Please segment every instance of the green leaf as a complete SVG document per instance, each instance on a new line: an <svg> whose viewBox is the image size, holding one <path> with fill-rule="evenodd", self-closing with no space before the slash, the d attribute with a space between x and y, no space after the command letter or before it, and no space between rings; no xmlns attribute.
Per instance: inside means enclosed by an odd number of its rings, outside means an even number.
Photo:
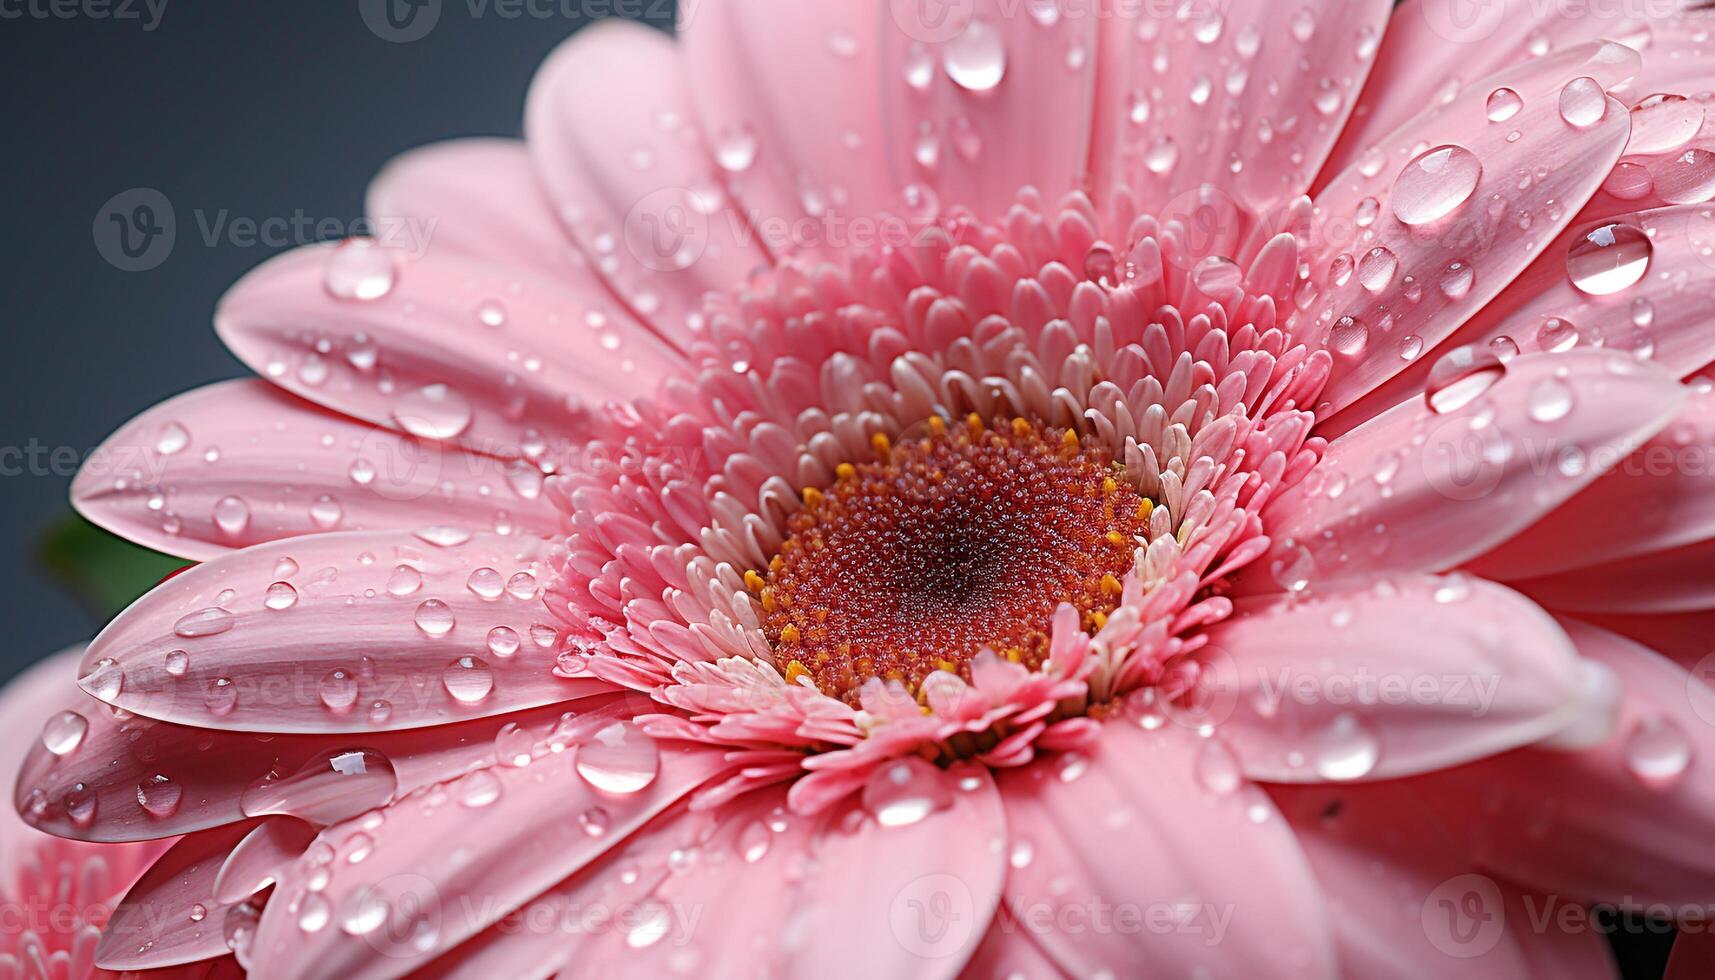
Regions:
<svg viewBox="0 0 1715 980"><path fill-rule="evenodd" d="M95 525L74 514L63 519L44 532L35 554L42 568L102 620L106 621L171 573L192 563L136 545Z"/></svg>

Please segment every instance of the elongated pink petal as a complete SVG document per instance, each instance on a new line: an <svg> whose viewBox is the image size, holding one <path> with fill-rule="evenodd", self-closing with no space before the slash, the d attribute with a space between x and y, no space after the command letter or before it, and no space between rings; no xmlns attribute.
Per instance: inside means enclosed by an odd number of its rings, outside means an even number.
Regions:
<svg viewBox="0 0 1715 980"><path fill-rule="evenodd" d="M1115 3L1122 15L1104 18L1091 182L1097 194L1123 183L1137 190L1142 200L1176 214L1175 201L1205 182L1213 185L1253 215L1264 216L1305 192L1341 133L1370 71L1393 5L1385 0L1342 0L1306 5L1257 0L1237 0L1203 7Z"/></svg>
<svg viewBox="0 0 1715 980"><path fill-rule="evenodd" d="M835 234L853 218L897 209L902 202L887 153L906 123L884 118L877 90L881 39L889 27L886 10L829 0L725 0L679 7L679 41L697 117L725 183L753 225L771 222L784 229L800 228L772 246L774 251L833 257L843 251ZM867 75L870 86L854 81Z"/></svg>
<svg viewBox="0 0 1715 980"><path fill-rule="evenodd" d="M257 826L251 821L185 837L159 858L130 890L105 929L96 959L105 970L147 970L208 960L228 954L226 935L227 917L237 903L219 902L214 896L214 883L230 851ZM243 912L238 912L230 925L236 925Z"/></svg>
<svg viewBox="0 0 1715 980"><path fill-rule="evenodd" d="M1445 103L1464 91L1487 97L1496 86L1482 84L1488 76L1539 57L1597 40L1611 39L1643 46L1636 38L1649 36L1648 26L1637 19L1590 16L1589 8L1540 4L1527 0L1496 0L1475 5L1463 0L1405 0L1392 13L1372 77L1323 177L1324 183L1352 164L1371 146L1420 115L1426 107Z"/></svg>
<svg viewBox="0 0 1715 980"><path fill-rule="evenodd" d="M1293 827L1328 902L1343 969L1348 976L1370 978L1433 978L1456 975L1473 980L1525 976L1525 952L1537 934L1522 923L1506 922L1504 888L1478 871L1426 814L1406 782L1363 787L1274 787L1270 792Z"/></svg>
<svg viewBox="0 0 1715 980"><path fill-rule="evenodd" d="M1397 406L1332 442L1315 474L1270 502L1263 515L1273 542L1269 561L1250 568L1242 578L1241 591L1275 591L1309 581L1328 582L1365 577L1379 571L1438 571L1452 568L1504 542L1574 495L1668 424L1685 401L1686 391L1666 373L1619 353L1589 351L1474 364L1470 371L1441 391Z"/></svg>
<svg viewBox="0 0 1715 980"><path fill-rule="evenodd" d="M1209 670L1210 717L1252 778L1287 783L1386 779L1435 770L1535 742L1564 728L1579 715L1582 672L1574 649L1556 623L1532 603L1500 585L1461 576L1393 576L1350 591L1241 602L1231 619L1209 631L1209 652L1200 655Z"/></svg>
<svg viewBox="0 0 1715 980"><path fill-rule="evenodd" d="M215 325L230 348L264 377L303 397L360 419L429 439L452 441L496 457L537 459L575 466L577 448L593 433L615 431L614 407L650 397L660 380L681 368L680 356L618 308L601 285L585 277L536 278L514 268L429 252L415 256L390 247L350 242L306 247L275 258L249 273L222 299Z"/></svg>
<svg viewBox="0 0 1715 980"><path fill-rule="evenodd" d="M1104 726L1090 753L1003 772L999 781L1012 837L1006 911L1069 973L1082 976L1106 969L1122 975L1249 977L1287 973L1300 977L1335 975L1336 967L1326 910L1301 850L1266 794L1235 779L1204 783L1204 757L1219 746L1174 725L1150 732L1118 720ZM1172 928L1101 928L1090 917L1103 908L1141 923L1171 921Z"/></svg>
<svg viewBox="0 0 1715 980"><path fill-rule="evenodd" d="M720 751L664 743L659 749L630 727L606 743L599 737L522 766L480 770L436 792L417 794L382 810L374 827L359 819L329 830L281 882L266 908L250 955L275 975L313 973L359 978L399 975L478 933L510 911L624 842L638 827L729 766ZM372 833L381 826L410 828L409 833ZM354 864L345 856L360 848L366 855Z"/></svg>
<svg viewBox="0 0 1715 980"><path fill-rule="evenodd" d="M1097 85L1100 16L1079 0L1043 0L1022 6L1007 0L974 0L949 6L889 2L878 37L879 57L873 62L876 75L862 83L879 97L889 159L902 190L890 210L914 218L940 207L964 206L983 218L999 218L1027 185L1051 201L1085 186Z"/></svg>
<svg viewBox="0 0 1715 980"><path fill-rule="evenodd" d="M1692 389L1677 419L1580 493L1501 546L1469 564L1474 571L1493 579L1520 578L1600 565L1616 560L1669 549L1715 537L1715 466L1711 466L1711 446L1715 446L1715 391ZM1615 533L1590 533L1592 529L1612 525Z"/></svg>
<svg viewBox="0 0 1715 980"><path fill-rule="evenodd" d="M1622 695L1613 734L1596 746L1579 751L1528 749L1424 778L1419 792L1470 855L1498 872L1568 900L1707 905L1715 894L1715 859L1707 846L1715 789L1710 760L1715 758L1715 690L1652 651L1598 628L1567 621L1566 627L1582 654L1612 671Z"/></svg>
<svg viewBox="0 0 1715 980"><path fill-rule="evenodd" d="M587 278L583 261L554 217L554 209L537 179L525 142L511 139L475 138L442 142L414 149L389 161L367 188L366 211L379 239L491 263L515 267L537 278Z"/></svg>
<svg viewBox="0 0 1715 980"><path fill-rule="evenodd" d="M566 701L611 689L595 679L568 680L553 674L560 637L540 599L549 545L540 539L477 534L447 527L416 532L344 532L263 544L197 566L164 583L122 613L89 646L80 683L89 694L137 714L201 727L268 732L373 732L423 727Z"/></svg>
<svg viewBox="0 0 1715 980"><path fill-rule="evenodd" d="M218 383L165 401L123 426L94 452L73 483L72 498L79 511L95 523L152 548L199 560L262 542L335 530L402 530L443 523L548 536L560 531L562 519L542 494L542 472L527 461L506 462L382 429L318 408L258 379Z"/></svg>
<svg viewBox="0 0 1715 980"><path fill-rule="evenodd" d="M1577 568L1544 576L1512 579L1508 583L1550 608L1576 614L1679 614L1715 610L1715 586L1705 574L1715 560L1715 537L1681 547L1607 562L1598 566Z"/></svg>
<svg viewBox="0 0 1715 980"><path fill-rule="evenodd" d="M336 819L369 809L427 785L450 779L475 766L515 763L551 734L565 712L557 705L433 728L371 733L339 741L322 735L262 735L195 728L113 711L91 698L73 692L66 719L54 732L83 731L75 746L67 748L62 737L54 750L42 739L32 740L16 789L16 807L38 828L63 837L94 841L149 840L202 830L270 812L302 811L305 818ZM612 707L613 697L582 700L577 707L586 714ZM71 681L69 666L47 704L68 705L63 686ZM372 765L360 772L344 762L354 753Z"/></svg>
<svg viewBox="0 0 1715 980"><path fill-rule="evenodd" d="M1601 219L1582 218L1555 241L1500 295L1443 343L1442 351L1466 345L1502 356L1600 346L1634 354L1683 378L1715 359L1715 330L1709 329L1703 299L1715 273L1715 219L1704 205L1634 212L1626 208ZM1437 357L1420 358L1333 419L1328 431L1333 434L1420 391L1432 375Z"/></svg>
<svg viewBox="0 0 1715 980"><path fill-rule="evenodd" d="M665 34L633 22L611 19L576 34L548 58L533 83L525 116L535 169L554 200L557 212L590 264L639 318L681 347L691 344L700 329L703 293L729 289L769 263L767 246L748 218L726 194L713 151L697 126L689 82L677 45ZM604 98L588 97L599 89Z"/></svg>
<svg viewBox="0 0 1715 980"><path fill-rule="evenodd" d="M1522 109L1505 126L1488 119L1487 86L1480 85L1425 113L1380 142L1317 196L1309 281L1299 288L1299 308L1289 322L1300 340L1321 344L1335 356L1332 374L1323 394L1330 412L1342 409L1431 351L1526 268L1598 188L1625 145L1630 123L1625 107L1601 91L1637 73L1638 54L1620 44L1591 44L1546 56L1494 77L1494 86L1511 88L1522 100ZM1568 87L1592 104L1596 120L1582 127L1563 118L1561 104Z"/></svg>

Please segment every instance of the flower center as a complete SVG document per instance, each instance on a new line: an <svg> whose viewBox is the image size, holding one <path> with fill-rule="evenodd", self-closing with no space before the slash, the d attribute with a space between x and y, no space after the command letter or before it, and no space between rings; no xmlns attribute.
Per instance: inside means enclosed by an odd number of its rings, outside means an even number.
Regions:
<svg viewBox="0 0 1715 980"><path fill-rule="evenodd" d="M806 507L790 520L791 533L763 576L752 571L745 579L762 603L764 632L791 682L808 673L822 692L854 704L863 682L875 677L903 682L914 694L931 671L947 670L969 677L970 661L984 648L1036 670L1048 657L1053 612L1063 602L1079 610L1084 630L1098 629L1121 600L1121 579L1131 568L1153 505L1120 477L1107 453L1081 444L1075 432L1019 419L991 428L974 415L961 426L930 418L926 435L892 444L883 436L875 437L876 461L841 465L832 488L804 490Z"/></svg>

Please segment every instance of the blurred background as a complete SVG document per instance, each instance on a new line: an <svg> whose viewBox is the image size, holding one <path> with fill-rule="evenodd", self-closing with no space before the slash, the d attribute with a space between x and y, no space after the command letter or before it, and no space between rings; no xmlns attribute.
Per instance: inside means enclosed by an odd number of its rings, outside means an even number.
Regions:
<svg viewBox="0 0 1715 980"><path fill-rule="evenodd" d="M13 639L0 650L0 682L57 649L89 638L113 612L178 564L130 547L72 518L66 495L78 462L124 421L157 401L211 381L250 373L219 344L210 322L215 303L228 284L269 256L319 238L317 224L349 228L361 217L365 184L391 156L420 144L462 135L520 135L524 92L540 60L595 13L611 12L671 28L674 0L509 3L408 0L284 3L112 0L110 17L97 20L75 6L71 16L7 16L0 20L0 99L5 102L0 187L6 188L0 281L6 347L0 374L0 577ZM107 216L162 199L172 208L174 236L119 242Z"/></svg>
<svg viewBox="0 0 1715 980"><path fill-rule="evenodd" d="M0 94L8 152L0 153L0 186L7 189L0 281L6 348L0 370L0 582L13 639L0 650L0 682L55 650L89 638L113 613L180 563L126 545L72 516L67 489L80 460L121 423L155 402L210 381L249 374L216 340L210 320L218 296L241 274L275 253L318 239L317 224L350 228L360 219L365 184L391 156L418 145L460 135L519 135L524 92L537 65L554 46L588 22L588 13L623 15L671 28L674 0L538 0L530 5L498 0L346 0L311 3L196 3L179 0L110 0L115 16L96 20L75 4L71 15L0 18ZM1635 923L1616 945L1627 978L1660 977L1669 938ZM106 219L141 202L160 208L164 198L177 233L154 242L118 240Z"/></svg>

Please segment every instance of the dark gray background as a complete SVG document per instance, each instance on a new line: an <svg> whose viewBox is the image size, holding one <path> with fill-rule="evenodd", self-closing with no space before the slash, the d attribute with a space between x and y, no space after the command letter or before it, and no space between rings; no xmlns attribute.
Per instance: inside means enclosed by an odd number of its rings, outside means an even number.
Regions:
<svg viewBox="0 0 1715 980"><path fill-rule="evenodd" d="M7 204L0 213L0 308L6 344L0 358L0 446L84 454L133 414L177 392L248 372L220 346L209 322L216 299L236 277L281 249L205 240L196 214L212 223L223 208L231 218L333 218L347 226L360 217L365 183L390 156L418 145L458 135L518 135L526 87L541 59L585 21L564 8L629 13L668 25L672 0L542 0L532 5L552 16L505 17L497 0L444 0L432 31L414 42L389 43L366 26L358 0L169 0L153 31L136 20L0 18L0 183ZM43 530L68 513L66 466L0 477L0 577L9 641L0 652L0 681L58 648L87 638L102 625L34 567L33 552ZM174 207L178 234L167 260L149 271L120 272L97 251L93 228L97 214L115 194L137 187L158 189Z"/></svg>

